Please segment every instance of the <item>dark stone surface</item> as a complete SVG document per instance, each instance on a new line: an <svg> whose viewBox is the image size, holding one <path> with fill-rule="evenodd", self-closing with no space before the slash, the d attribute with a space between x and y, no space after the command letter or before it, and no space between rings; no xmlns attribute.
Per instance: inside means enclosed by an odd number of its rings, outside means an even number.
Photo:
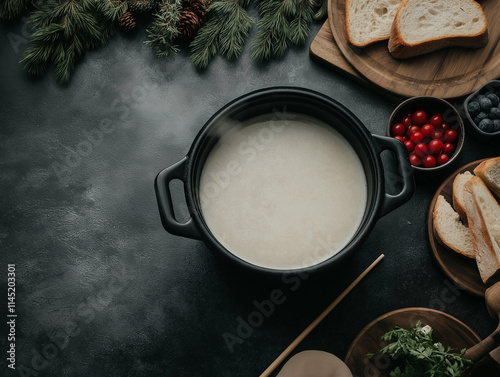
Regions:
<svg viewBox="0 0 500 377"><path fill-rule="evenodd" d="M426 236L425 220L432 195L445 177L464 163L499 154L498 146L485 146L469 136L461 156L451 169L436 177L418 176L416 193L408 203L381 219L355 257L321 275L291 281L265 280L236 272L219 262L202 242L171 236L161 227L153 186L155 174L183 157L197 133L208 117L233 98L259 88L280 85L306 87L333 97L354 112L372 133L385 134L386 121L396 104L310 59L307 47L290 50L284 59L261 64L252 61L248 43L242 58L233 62L217 56L204 72L195 71L184 51L170 61L156 58L150 48L142 43L146 34L117 35L106 47L87 53L67 86L57 85L52 71L39 80L30 79L18 61L26 45L26 25L22 22L0 25L0 105L0 196L1 307L6 303L7 264L16 264L16 372L5 367L5 355L8 348L7 336L1 336L1 375L78 376L258 376L307 325L382 252L387 256L380 265L350 294L296 350L321 349L343 358L351 341L364 326L380 315L399 308L418 306L440 309L463 321L484 338L497 326L487 313L483 300L464 292L450 296L445 277L432 258ZM256 304L268 300L276 289L282 290L282 302L259 321ZM242 334L237 333L242 320L259 322ZM227 333L240 339L232 348L226 343ZM309 42L322 25L315 24Z"/></svg>

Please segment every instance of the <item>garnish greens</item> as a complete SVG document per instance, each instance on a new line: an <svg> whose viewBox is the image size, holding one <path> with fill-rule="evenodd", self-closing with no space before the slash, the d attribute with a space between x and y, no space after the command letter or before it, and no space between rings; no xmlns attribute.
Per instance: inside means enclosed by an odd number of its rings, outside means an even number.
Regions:
<svg viewBox="0 0 500 377"><path fill-rule="evenodd" d="M370 353L366 355L371 358L378 354L387 355L392 359L394 368L390 373L390 377L460 377L461 372L471 364L471 361L463 358L465 351L463 348L458 354L450 347L445 348L441 343L435 343L432 339L432 329L428 332L422 330L422 325L419 320L414 327L410 322L410 329L408 330L397 326L392 330L383 335L381 339L389 344L376 353Z"/></svg>

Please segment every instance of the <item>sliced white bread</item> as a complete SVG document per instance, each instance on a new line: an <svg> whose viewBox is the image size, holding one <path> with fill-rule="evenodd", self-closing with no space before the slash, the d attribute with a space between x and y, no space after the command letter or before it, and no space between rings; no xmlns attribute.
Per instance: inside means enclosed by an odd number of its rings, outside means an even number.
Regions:
<svg viewBox="0 0 500 377"><path fill-rule="evenodd" d="M465 200L464 185L474 176L468 171L464 172L459 174L458 173L453 182L453 207L460 217L462 221L465 225L468 225L467 218L464 201Z"/></svg>
<svg viewBox="0 0 500 377"><path fill-rule="evenodd" d="M357 47L364 47L375 42L388 39L390 34L391 27L397 10L402 0L346 0L345 11L347 39L350 44Z"/></svg>
<svg viewBox="0 0 500 377"><path fill-rule="evenodd" d="M483 182L479 177L472 177L465 185L466 198L465 203L474 250L479 271L482 281L486 284L490 283L500 270L500 205Z"/></svg>
<svg viewBox="0 0 500 377"><path fill-rule="evenodd" d="M474 172L477 176L481 178L488 188L500 199L500 157L492 158L484 161L475 168Z"/></svg>
<svg viewBox="0 0 500 377"><path fill-rule="evenodd" d="M460 220L458 213L454 211L450 203L441 195L439 195L436 202L433 212L433 220L434 232L439 242L444 246L468 258L474 259L475 255L471 235L469 230Z"/></svg>
<svg viewBox="0 0 500 377"><path fill-rule="evenodd" d="M472 0L403 0L396 13L391 29L388 48L393 57L402 59L424 54L450 46L477 48L485 46L488 41L488 35L487 20L480 4Z"/></svg>

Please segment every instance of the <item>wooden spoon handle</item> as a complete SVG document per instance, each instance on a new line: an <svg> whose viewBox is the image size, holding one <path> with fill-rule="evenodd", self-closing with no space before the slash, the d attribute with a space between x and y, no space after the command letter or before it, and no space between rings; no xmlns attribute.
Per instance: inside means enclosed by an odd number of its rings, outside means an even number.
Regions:
<svg viewBox="0 0 500 377"><path fill-rule="evenodd" d="M463 372L462 371L461 377L498 377L500 372L500 366L497 361L496 361L488 354L487 356L481 359L468 368Z"/></svg>
<svg viewBox="0 0 500 377"><path fill-rule="evenodd" d="M476 362L480 360L484 357L491 351L499 346L500 346L500 328L497 328L493 333L474 346L468 349L465 354L463 358L471 360L474 362Z"/></svg>

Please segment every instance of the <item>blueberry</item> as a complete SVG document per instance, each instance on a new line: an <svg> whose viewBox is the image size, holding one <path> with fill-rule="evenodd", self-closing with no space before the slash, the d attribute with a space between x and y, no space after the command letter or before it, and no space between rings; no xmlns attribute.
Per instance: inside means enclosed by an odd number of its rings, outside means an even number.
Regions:
<svg viewBox="0 0 500 377"><path fill-rule="evenodd" d="M483 111L489 111L492 107L492 101L489 99L485 97L479 101L480 106Z"/></svg>
<svg viewBox="0 0 500 377"><path fill-rule="evenodd" d="M497 106L500 102L500 99L497 94L493 93L491 93L486 96L486 98L487 98L491 101L493 106Z"/></svg>
<svg viewBox="0 0 500 377"><path fill-rule="evenodd" d="M489 112L489 118L493 120L494 119L500 119L500 109L497 107L492 107Z"/></svg>
<svg viewBox="0 0 500 377"><path fill-rule="evenodd" d="M475 115L479 114L480 110L480 106L478 102L476 101L472 101L468 103L467 108L468 111L471 116L475 116Z"/></svg>
<svg viewBox="0 0 500 377"><path fill-rule="evenodd" d="M477 126L483 119L487 119L488 117L488 116L485 112L481 111L478 115L476 115L474 119L474 122Z"/></svg>
<svg viewBox="0 0 500 377"><path fill-rule="evenodd" d="M476 100L479 102L483 99L487 97L483 94L479 94L476 96Z"/></svg>
<svg viewBox="0 0 500 377"><path fill-rule="evenodd" d="M494 119L493 122L493 132L497 132L500 131L500 119Z"/></svg>
<svg viewBox="0 0 500 377"><path fill-rule="evenodd" d="M494 125L493 121L489 119L486 118L486 119L481 120L478 126L478 128L484 132L485 132L489 133L493 131Z"/></svg>

